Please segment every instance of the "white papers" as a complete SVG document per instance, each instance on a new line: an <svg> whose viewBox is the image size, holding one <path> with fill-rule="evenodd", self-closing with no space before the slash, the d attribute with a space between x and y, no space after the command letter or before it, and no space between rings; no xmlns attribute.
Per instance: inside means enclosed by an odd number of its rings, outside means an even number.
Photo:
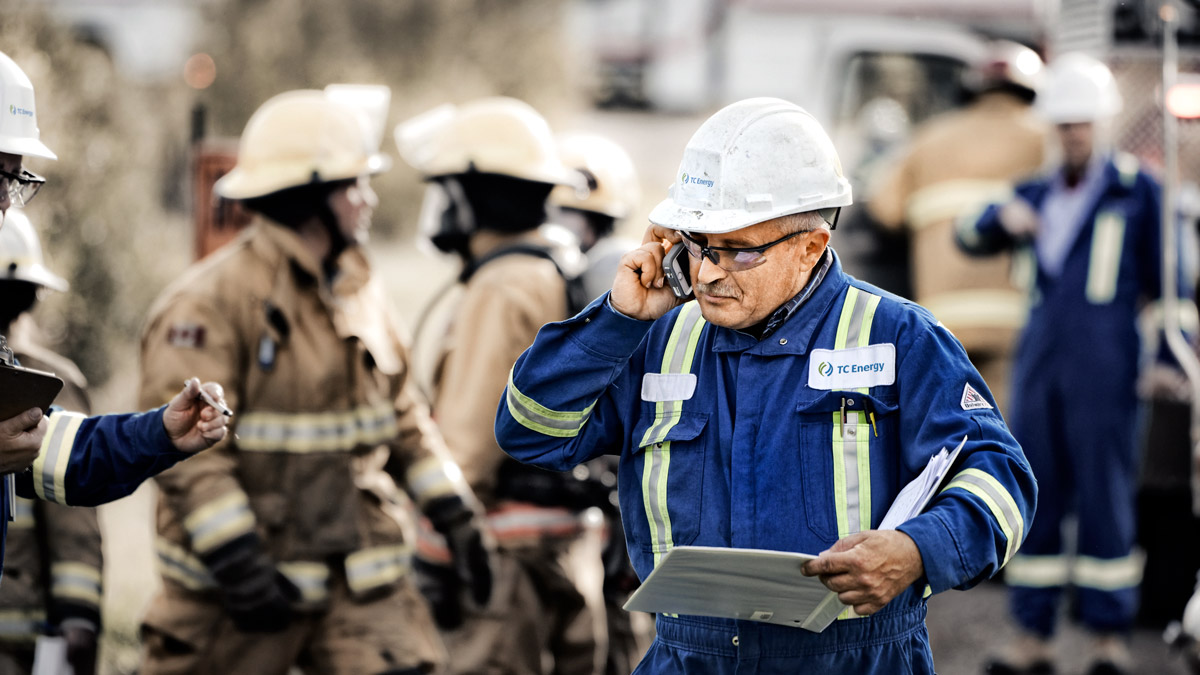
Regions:
<svg viewBox="0 0 1200 675"><path fill-rule="evenodd" d="M72 675L74 671L67 660L67 643L65 637L41 635L36 639L32 675Z"/></svg>
<svg viewBox="0 0 1200 675"><path fill-rule="evenodd" d="M821 632L847 607L815 577L802 576L800 567L817 556L790 552L750 549L680 546L670 550L624 606L627 611L697 615L760 621Z"/></svg>
<svg viewBox="0 0 1200 675"><path fill-rule="evenodd" d="M623 607L628 611L696 615L758 621L821 632L848 607L816 577L802 576L800 569L805 562L815 559L815 555L769 550L712 547L678 546L669 551ZM890 530L922 512L931 500L965 444L965 436L952 452L943 448L931 457L923 472L902 489L877 529Z"/></svg>
<svg viewBox="0 0 1200 675"><path fill-rule="evenodd" d="M877 528L879 530L893 530L902 523L920 514L934 496L946 473L950 469L965 443L967 438L965 435L953 452L948 452L944 447L936 454L931 457L925 469L902 489Z"/></svg>

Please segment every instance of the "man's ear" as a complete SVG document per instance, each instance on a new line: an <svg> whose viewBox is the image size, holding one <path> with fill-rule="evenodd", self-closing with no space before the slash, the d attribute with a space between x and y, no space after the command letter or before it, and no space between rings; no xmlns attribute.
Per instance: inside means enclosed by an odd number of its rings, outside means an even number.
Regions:
<svg viewBox="0 0 1200 675"><path fill-rule="evenodd" d="M803 247L801 255L802 266L806 269L811 269L816 266L820 260L828 244L830 237L830 230L824 227L818 227L803 238Z"/></svg>

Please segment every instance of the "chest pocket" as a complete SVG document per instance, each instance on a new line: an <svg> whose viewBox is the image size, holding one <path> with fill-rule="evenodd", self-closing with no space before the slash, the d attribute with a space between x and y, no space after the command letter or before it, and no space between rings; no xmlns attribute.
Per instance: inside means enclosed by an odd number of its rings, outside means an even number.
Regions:
<svg viewBox="0 0 1200 675"><path fill-rule="evenodd" d="M796 410L800 428L800 452L798 457L808 526L814 533L829 542L872 527L871 452L879 452L887 439L895 439L896 403L855 391L825 391L816 399L799 403Z"/></svg>
<svg viewBox="0 0 1200 675"><path fill-rule="evenodd" d="M704 413L681 412L670 416L648 416L635 427L635 438L641 438L644 444L637 449L636 460L642 488L636 495L621 490L622 502L640 499L640 503L622 503L622 509L628 514L644 512L645 517L632 523L641 536L630 538L643 542L643 550L653 554L656 566L662 556L674 546L692 544L700 530L707 449L703 432L709 417Z"/></svg>

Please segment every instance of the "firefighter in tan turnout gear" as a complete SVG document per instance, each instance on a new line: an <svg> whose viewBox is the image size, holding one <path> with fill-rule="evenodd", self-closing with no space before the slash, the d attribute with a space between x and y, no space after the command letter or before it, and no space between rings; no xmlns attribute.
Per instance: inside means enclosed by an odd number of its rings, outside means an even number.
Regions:
<svg viewBox="0 0 1200 675"><path fill-rule="evenodd" d="M453 673L476 675L488 673L592 675L603 657L603 619L589 611L568 567L569 547L583 533L582 511L609 492L595 482L524 467L508 458L497 445L493 431L494 411L506 384L511 366L544 324L568 318L572 305L586 302L576 281L581 267L577 242L568 236L559 246L554 229L545 227L547 198L555 185L575 182L573 174L559 161L548 123L529 104L510 98L485 98L458 106L445 105L401 124L394 133L402 156L429 181L423 232L438 249L462 258L464 291L435 381L434 415L469 483L488 509L488 522L499 546L495 596L486 611L463 611L461 626L453 608L441 612Z"/></svg>
<svg viewBox="0 0 1200 675"><path fill-rule="evenodd" d="M95 511L17 497L7 537L8 553L4 561L3 582L0 586L0 675L32 673L35 642L40 634L57 634L66 640L68 660L76 675L94 674L101 615L102 567L101 535ZM0 237L0 334L6 335L17 359L25 367L57 374L65 383L54 404L68 411L90 414L90 404L85 390L86 381L74 363L36 344L19 318L34 307L43 289L66 291L69 284L45 267L38 235L25 214L16 208L8 210Z"/></svg>
<svg viewBox="0 0 1200 675"><path fill-rule="evenodd" d="M1016 43L998 40L970 74L976 98L968 107L933 118L918 129L910 148L873 188L868 204L872 217L887 229L908 228L912 235L911 270L915 300L930 310L962 343L1002 407L1007 405L1012 353L1017 333L1023 325L1026 311L1025 291L1017 288L1012 279L1021 275L1009 254L988 258L970 257L959 249L954 238L954 219L976 213L991 201L1012 193L1012 181L1034 173L1042 166L1049 130L1031 108L1042 73L1042 60L1033 50Z"/></svg>
<svg viewBox="0 0 1200 675"><path fill-rule="evenodd" d="M363 249L376 197L367 179L391 163L377 150L387 109L387 88L286 92L266 101L246 124L235 168L215 185L220 196L239 201L258 218L239 238L188 270L154 305L142 342L142 401L160 401L175 389L184 373L201 372L225 382L235 434L205 456L159 476L158 549L164 587L144 619L145 673L287 673L293 665L312 673L436 673L446 657L431 616L410 575L414 525L409 501L394 486L398 480L445 539L475 602L486 603L491 591L489 548L473 498L421 403L412 396L406 350L380 286L372 277Z"/></svg>

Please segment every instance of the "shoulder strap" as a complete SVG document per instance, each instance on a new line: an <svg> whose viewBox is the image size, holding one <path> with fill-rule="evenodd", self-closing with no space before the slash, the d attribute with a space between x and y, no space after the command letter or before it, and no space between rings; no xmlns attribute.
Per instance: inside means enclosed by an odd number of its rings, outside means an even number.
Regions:
<svg viewBox="0 0 1200 675"><path fill-rule="evenodd" d="M566 283L567 302L569 314L573 316L586 307L590 300L587 296L584 286L582 276L568 274L553 254L550 248L531 244L517 244L495 250L467 264L460 274L459 281L463 283L467 282L485 265L500 258L511 255L526 255L544 259L553 263L557 271Z"/></svg>

